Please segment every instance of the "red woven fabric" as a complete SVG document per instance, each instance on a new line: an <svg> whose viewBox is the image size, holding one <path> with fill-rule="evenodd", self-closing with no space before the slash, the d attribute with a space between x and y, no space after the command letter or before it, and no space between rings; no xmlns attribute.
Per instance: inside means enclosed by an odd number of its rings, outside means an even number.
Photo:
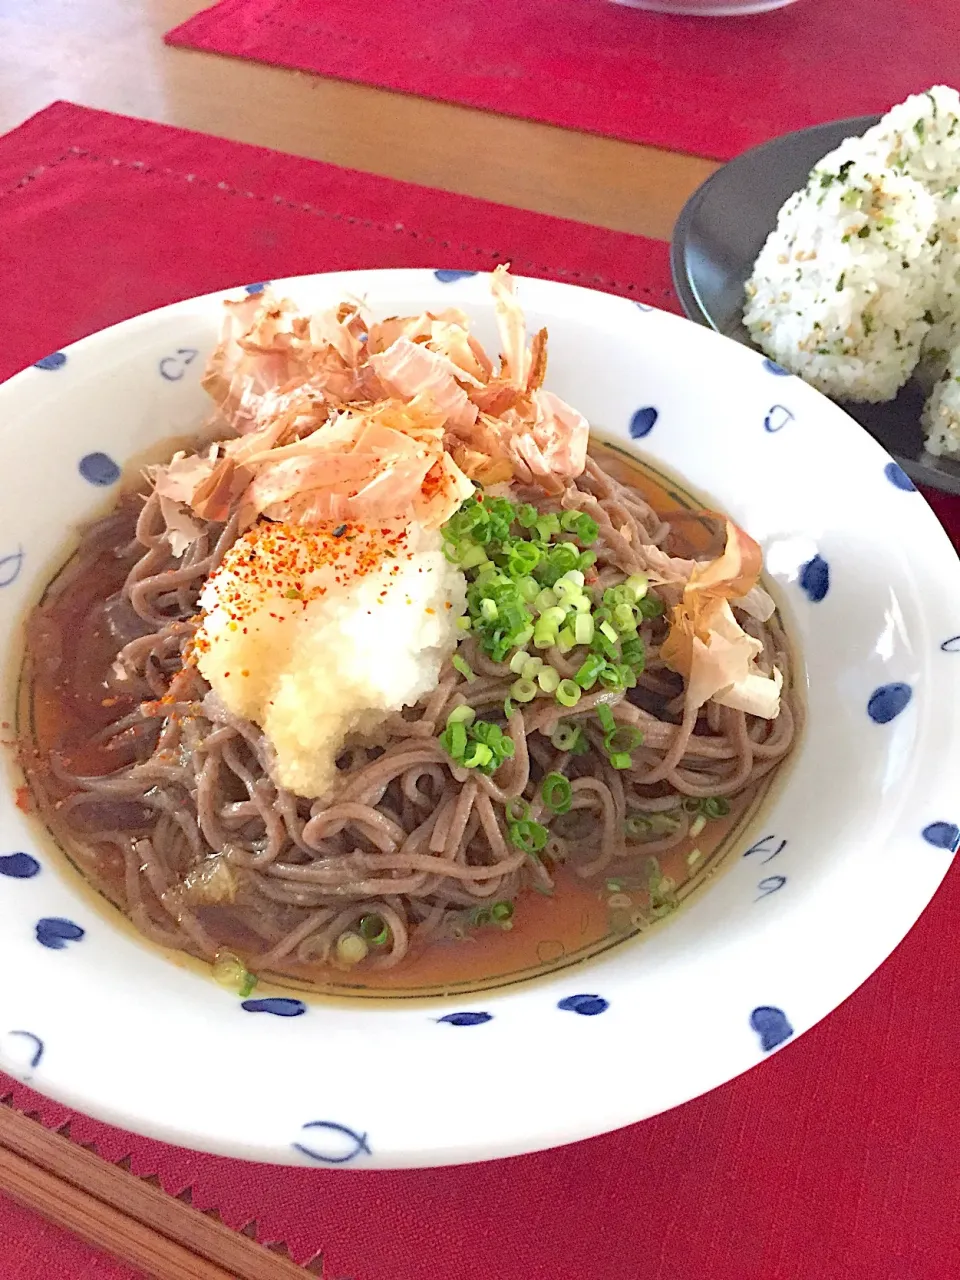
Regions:
<svg viewBox="0 0 960 1280"><path fill-rule="evenodd" d="M646 13L600 0L429 0L392 4L374 0L224 0L167 34L168 43L255 60L720 159L783 132L824 121L885 110L895 102L937 82L960 82L960 7L952 0L804 0L779 11L741 18L705 19Z"/></svg>
<svg viewBox="0 0 960 1280"><path fill-rule="evenodd" d="M100 1125L0 1078L22 1110L35 1110L51 1128L69 1121L73 1140L94 1143L109 1161L129 1156L134 1174L155 1174L172 1195L192 1186L194 1205L214 1208L237 1230L255 1218L259 1240L283 1240L300 1262L324 1250L327 1280L836 1280L942 1280L960 1273L960 1133L958 1129L960 992L955 940L960 936L960 869L893 957L838 1012L753 1072L677 1110L629 1129L555 1152L458 1169L381 1173L266 1168L174 1148ZM5 374L102 325L181 297L241 282L338 267L385 265L479 266L510 258L519 271L573 279L661 303L668 297L666 245L395 183L185 132L57 104L0 141L0 269L18 320L6 326L0 361ZM16 1279L97 1274L80 1242L33 1272L14 1272ZM20 1257L23 1223L0 1202L0 1260ZM960 501L939 498L938 511L960 540Z"/></svg>

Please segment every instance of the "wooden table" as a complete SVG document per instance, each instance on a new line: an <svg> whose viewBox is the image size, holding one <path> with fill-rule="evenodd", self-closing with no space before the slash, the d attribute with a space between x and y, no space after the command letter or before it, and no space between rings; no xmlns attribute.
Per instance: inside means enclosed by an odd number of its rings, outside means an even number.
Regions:
<svg viewBox="0 0 960 1280"><path fill-rule="evenodd" d="M0 132L7 131L57 98L189 128L395 178L667 240L685 198L718 166L712 161L310 75L163 46L161 34L208 5L190 0L0 0Z"/></svg>
<svg viewBox="0 0 960 1280"><path fill-rule="evenodd" d="M718 166L711 161L305 74L163 46L161 35L206 5L192 0L0 0L0 132L6 132L58 98L183 127L395 178L666 240L685 198ZM138 1213L121 1252L127 1261L157 1274L197 1277L227 1275L211 1263L208 1270L157 1243L138 1223L151 1223L161 1232L173 1212L183 1210L161 1192L139 1183L127 1184L125 1175L6 1109L0 1107L0 1187L96 1245L125 1236L113 1219L125 1211ZM231 1275L304 1275L288 1262L196 1214L190 1242L199 1252L230 1257ZM82 1186L95 1176L103 1203L64 1192L62 1178Z"/></svg>

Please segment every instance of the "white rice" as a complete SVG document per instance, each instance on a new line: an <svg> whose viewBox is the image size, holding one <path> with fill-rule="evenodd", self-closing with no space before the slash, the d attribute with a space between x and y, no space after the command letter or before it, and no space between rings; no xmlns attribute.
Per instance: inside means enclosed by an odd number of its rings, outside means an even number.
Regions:
<svg viewBox="0 0 960 1280"><path fill-rule="evenodd" d="M940 253L936 276L936 286L930 309L931 326L923 341L921 362L915 374L928 393L944 374L953 349L960 344L960 194L954 192L938 198L938 230L940 238Z"/></svg>
<svg viewBox="0 0 960 1280"><path fill-rule="evenodd" d="M879 122L865 133L860 141L862 156L874 156L881 165L905 174L920 182L934 194L943 194L960 186L960 96L954 88L935 86L893 107Z"/></svg>
<svg viewBox="0 0 960 1280"><path fill-rule="evenodd" d="M922 422L927 437L926 448L933 455L960 454L960 344L951 352L944 375L937 384L924 409Z"/></svg>
<svg viewBox="0 0 960 1280"><path fill-rule="evenodd" d="M755 343L777 362L827 394L840 399L870 401L891 400L917 365L936 288L935 274L940 250L936 233L937 201L917 180L863 157L860 140L849 139L813 169L805 188L785 203L748 281L744 321Z"/></svg>

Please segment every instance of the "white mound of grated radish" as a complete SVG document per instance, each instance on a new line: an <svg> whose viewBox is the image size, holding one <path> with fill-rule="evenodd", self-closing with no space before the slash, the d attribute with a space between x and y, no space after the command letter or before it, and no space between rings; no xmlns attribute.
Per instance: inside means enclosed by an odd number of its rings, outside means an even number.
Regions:
<svg viewBox="0 0 960 1280"><path fill-rule="evenodd" d="M315 530L280 524L260 524L237 540L207 584L200 599L204 615L195 646L199 670L232 713L261 725L275 753L272 772L278 784L302 796L320 797L328 793L335 778L337 758L351 733L368 734L388 715L414 703L436 687L442 663L454 652L458 635L456 620L465 610L465 578L442 555L440 534L386 522L375 527L348 522Z"/></svg>

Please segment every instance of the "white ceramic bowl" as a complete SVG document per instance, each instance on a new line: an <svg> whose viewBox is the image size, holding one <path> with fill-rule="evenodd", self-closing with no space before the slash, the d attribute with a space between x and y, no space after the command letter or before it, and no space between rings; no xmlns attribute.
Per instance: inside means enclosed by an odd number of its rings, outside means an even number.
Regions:
<svg viewBox="0 0 960 1280"><path fill-rule="evenodd" d="M712 497L763 544L768 570L802 649L808 682L809 723L786 782L722 874L673 920L588 962L537 981L468 997L364 1006L327 1000L246 1010L238 998L139 942L91 903L41 832L15 804L16 770L0 795L0 1067L65 1103L132 1130L186 1145L258 1160L365 1168L467 1161L529 1151L614 1129L686 1101L745 1071L833 1010L885 959L929 903L957 846L960 817L960 569L956 555L921 496L878 445L828 400L752 352L685 321L626 300L559 284L522 280L519 292L533 326L550 326L550 386L585 412L600 433L635 446ZM207 412L198 379L219 325L220 295L179 303L95 335L21 373L0 389L0 650L8 662L0 718L12 723L22 618L60 559L75 524L113 502L119 468L158 440L194 429ZM365 295L382 315L458 304L478 319L481 338L494 339L486 280L456 272L370 271L277 282L300 301L328 305L346 293Z"/></svg>

